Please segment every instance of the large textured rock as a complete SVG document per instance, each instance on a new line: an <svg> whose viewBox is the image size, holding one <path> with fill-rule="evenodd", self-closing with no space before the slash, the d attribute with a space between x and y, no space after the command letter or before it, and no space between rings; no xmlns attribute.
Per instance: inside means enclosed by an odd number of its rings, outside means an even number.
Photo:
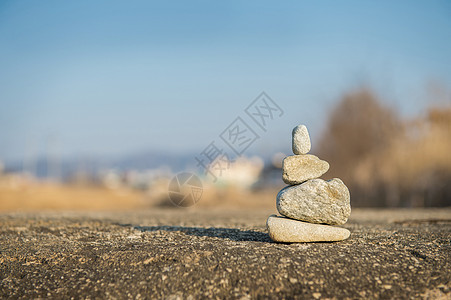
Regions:
<svg viewBox="0 0 451 300"><path fill-rule="evenodd" d="M305 155L301 155L287 156L283 161L283 175L282 177L284 182L291 185L299 184L310 179L317 178L321 176L329 170L329 164L325 161L320 159L313 155L307 154Z"/></svg>
<svg viewBox="0 0 451 300"><path fill-rule="evenodd" d="M323 242L340 241L346 239L350 236L350 231L346 229L327 225L313 224L290 219L274 215L271 215L267 221L267 229L270 237L273 241L290 243L301 242Z"/></svg>
<svg viewBox="0 0 451 300"><path fill-rule="evenodd" d="M293 129L292 134L292 150L294 154L298 155L303 154L307 154L311 149L311 143L308 131L305 125L298 125Z"/></svg>
<svg viewBox="0 0 451 300"><path fill-rule="evenodd" d="M345 224L351 212L350 201L350 194L348 188L340 179L337 178L327 181L320 179L313 179L305 182L299 185L289 186L283 189L278 193L276 203L279 213L287 217L298 220L313 223L336 225Z"/></svg>

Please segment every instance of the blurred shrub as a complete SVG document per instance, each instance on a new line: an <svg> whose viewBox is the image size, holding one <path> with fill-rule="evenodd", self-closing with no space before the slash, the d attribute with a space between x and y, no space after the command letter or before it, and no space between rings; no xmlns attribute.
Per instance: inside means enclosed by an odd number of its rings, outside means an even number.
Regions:
<svg viewBox="0 0 451 300"><path fill-rule="evenodd" d="M378 98L369 89L362 89L345 95L331 113L326 129L319 142L319 156L332 164L328 176L342 178L350 188L353 206L399 206L404 207L447 206L451 205L451 107L431 107L425 114L411 120L402 120L394 110L381 104Z"/></svg>

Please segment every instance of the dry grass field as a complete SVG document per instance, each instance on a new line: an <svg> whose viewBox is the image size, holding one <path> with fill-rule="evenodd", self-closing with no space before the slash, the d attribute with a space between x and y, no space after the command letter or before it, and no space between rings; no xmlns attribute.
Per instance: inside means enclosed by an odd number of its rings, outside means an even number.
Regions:
<svg viewBox="0 0 451 300"><path fill-rule="evenodd" d="M0 177L0 212L29 211L118 211L144 209L149 209L153 207L177 207L172 204L167 197L167 187L163 186L158 193L152 193L125 188L109 189L102 186L78 185L59 184L47 182L32 182L20 180L15 177ZM274 189L263 190L255 192L233 189L217 189L205 186L202 197L198 203L189 209L226 207L224 208L275 208L275 200L278 190Z"/></svg>

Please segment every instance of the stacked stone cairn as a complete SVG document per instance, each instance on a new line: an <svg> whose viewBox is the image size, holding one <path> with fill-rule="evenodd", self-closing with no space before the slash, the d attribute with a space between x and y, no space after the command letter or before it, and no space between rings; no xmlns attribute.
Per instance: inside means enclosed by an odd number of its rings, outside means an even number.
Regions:
<svg viewBox="0 0 451 300"><path fill-rule="evenodd" d="M283 181L290 186L284 188L278 193L276 203L278 212L283 216L271 215L267 221L267 228L271 239L277 242L293 243L298 242L329 242L347 239L350 235L350 230L330 225L341 225L346 223L351 212L349 190L341 180L337 178L326 181L318 178L328 171L329 164L315 156L307 153L311 150L310 136L305 125L299 125L292 130L292 148L294 155L285 157L283 161Z"/></svg>

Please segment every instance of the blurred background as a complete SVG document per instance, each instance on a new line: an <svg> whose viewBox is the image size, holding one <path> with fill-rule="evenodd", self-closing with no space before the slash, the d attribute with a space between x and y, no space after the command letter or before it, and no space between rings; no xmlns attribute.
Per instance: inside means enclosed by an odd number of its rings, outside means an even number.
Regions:
<svg viewBox="0 0 451 300"><path fill-rule="evenodd" d="M340 177L350 188L352 207L442 207L451 205L451 5L448 1L324 1L223 1L5 1L0 1L0 211L65 209L117 210L171 206L167 196L169 180L181 171L197 172L203 183L203 196L195 207L273 207L278 190L283 187L280 168L283 157L291 154L291 129L300 123L308 126L312 142L312 153L329 162L331 167L324 179ZM285 113L269 122L265 132L253 125L259 137L216 181L198 169L195 158L230 125L263 90Z"/></svg>

